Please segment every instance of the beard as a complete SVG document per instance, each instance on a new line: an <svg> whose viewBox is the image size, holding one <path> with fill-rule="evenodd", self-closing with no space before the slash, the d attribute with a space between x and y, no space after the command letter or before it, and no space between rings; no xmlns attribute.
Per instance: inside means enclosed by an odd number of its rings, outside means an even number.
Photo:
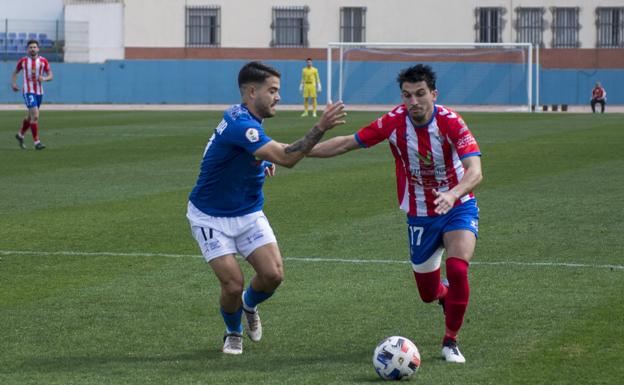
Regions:
<svg viewBox="0 0 624 385"><path fill-rule="evenodd" d="M256 108L257 113L261 116L258 117L262 119L269 118L275 116L275 104L269 105L257 103L259 104L255 106Z"/></svg>
<svg viewBox="0 0 624 385"><path fill-rule="evenodd" d="M276 112L275 110L275 106L268 106L266 110L266 117L269 118L275 116Z"/></svg>
<svg viewBox="0 0 624 385"><path fill-rule="evenodd" d="M410 110L409 112L410 114L411 120L416 123L425 123L426 115L426 111L422 110L418 111L414 111Z"/></svg>

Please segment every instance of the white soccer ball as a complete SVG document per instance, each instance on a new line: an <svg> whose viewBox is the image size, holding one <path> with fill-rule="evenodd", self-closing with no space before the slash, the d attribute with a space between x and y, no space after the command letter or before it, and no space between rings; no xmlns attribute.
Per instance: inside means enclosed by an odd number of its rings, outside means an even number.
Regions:
<svg viewBox="0 0 624 385"><path fill-rule="evenodd" d="M373 365L378 375L385 380L399 380L408 379L414 375L420 366L420 355L418 349L414 343L405 337L397 336L393 336L385 339L378 344L374 351L373 360Z"/></svg>

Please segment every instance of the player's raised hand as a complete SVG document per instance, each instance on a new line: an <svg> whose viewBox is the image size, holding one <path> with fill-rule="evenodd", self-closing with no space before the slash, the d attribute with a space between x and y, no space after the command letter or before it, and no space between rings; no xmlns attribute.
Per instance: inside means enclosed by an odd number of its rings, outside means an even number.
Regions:
<svg viewBox="0 0 624 385"><path fill-rule="evenodd" d="M458 198L456 194L450 191L442 192L438 192L440 191L434 189L433 192L436 198L434 201L434 203L436 206L434 210L436 214L446 214L454 206L455 202Z"/></svg>
<svg viewBox="0 0 624 385"><path fill-rule="evenodd" d="M325 131L329 130L337 125L345 124L346 122L345 118L347 114L344 110L344 103L341 101L333 103L328 103L317 125L320 130Z"/></svg>

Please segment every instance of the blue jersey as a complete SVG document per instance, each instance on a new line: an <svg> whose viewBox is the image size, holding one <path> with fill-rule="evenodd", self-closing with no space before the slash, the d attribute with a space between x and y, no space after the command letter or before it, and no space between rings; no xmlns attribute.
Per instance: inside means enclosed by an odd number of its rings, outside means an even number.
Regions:
<svg viewBox="0 0 624 385"><path fill-rule="evenodd" d="M265 177L264 169L268 162L256 159L253 153L272 140L265 133L260 120L251 114L244 104L234 105L224 112L223 119L215 130L206 147L201 164L200 172L196 185L190 195L189 199L196 207L207 215L219 217L236 217L262 210L264 199L262 189Z"/></svg>

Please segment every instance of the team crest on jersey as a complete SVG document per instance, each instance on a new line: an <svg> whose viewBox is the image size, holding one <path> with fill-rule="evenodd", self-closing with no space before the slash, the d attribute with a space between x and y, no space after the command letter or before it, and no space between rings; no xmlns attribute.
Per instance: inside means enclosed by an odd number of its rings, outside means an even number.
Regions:
<svg viewBox="0 0 624 385"><path fill-rule="evenodd" d="M258 130L254 128L248 128L245 133L246 138L252 143L258 142L260 139Z"/></svg>
<svg viewBox="0 0 624 385"><path fill-rule="evenodd" d="M433 159L431 151L427 151L427 152L426 156L424 156L419 152L417 150L416 154L418 158L422 161L425 166L429 166L433 164Z"/></svg>

